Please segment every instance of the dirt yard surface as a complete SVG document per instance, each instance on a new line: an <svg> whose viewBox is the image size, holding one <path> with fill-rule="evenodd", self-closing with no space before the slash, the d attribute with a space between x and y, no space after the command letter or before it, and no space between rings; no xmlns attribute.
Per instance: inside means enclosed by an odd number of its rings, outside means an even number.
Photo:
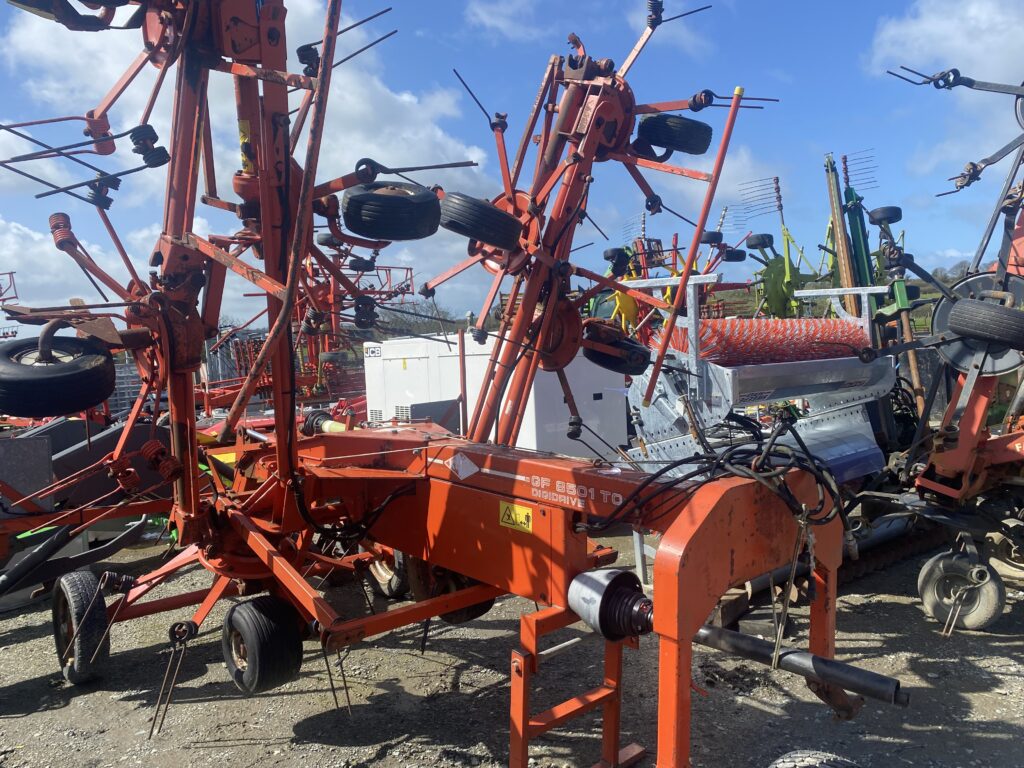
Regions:
<svg viewBox="0 0 1024 768"><path fill-rule="evenodd" d="M220 647L221 622L228 603L218 606L188 650L162 733L147 741L150 719L167 660L167 627L187 613L162 615L114 627L110 670L102 682L76 688L64 683L56 662L48 600L0 617L0 766L225 766L313 766L409 768L416 766L500 766L507 758L509 652L516 640L519 614L534 607L526 600L507 598L483 618L458 628L433 621L425 653L420 654L421 628L407 628L349 649L342 663L352 708L349 713L339 670L334 668L341 708L335 709L324 660L316 643L307 643L301 678L270 694L243 698L225 674ZM846 586L839 604L839 658L900 678L913 697L909 710L869 702L855 721L836 723L799 678L698 648L695 680L709 695L695 696L693 766L767 766L776 756L795 748L823 748L856 760L863 768L1024 766L1024 586L1011 583L1007 611L991 631L940 637L939 626L924 616L915 597L915 580L922 556ZM623 743L656 744L657 639L646 637L639 652L626 651ZM600 681L600 644L585 641L543 666L534 707L539 710ZM592 766L600 754L599 723L595 714L535 742L532 766ZM351 584L332 590L331 599L355 612L367 610L360 588ZM139 573L152 566L151 549L121 555ZM181 577L173 589L198 588L208 577L195 572ZM552 642L581 633L572 627ZM629 553L628 539L611 542ZM653 756L640 765L655 766Z"/></svg>

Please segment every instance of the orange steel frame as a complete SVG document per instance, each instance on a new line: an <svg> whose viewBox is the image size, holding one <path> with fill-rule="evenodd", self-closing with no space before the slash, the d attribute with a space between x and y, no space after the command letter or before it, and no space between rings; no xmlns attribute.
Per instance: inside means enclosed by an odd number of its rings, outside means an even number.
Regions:
<svg viewBox="0 0 1024 768"><path fill-rule="evenodd" d="M329 650L510 592L547 606L522 618L520 647L512 653L511 766L527 766L529 742L544 732L597 707L603 711L602 766L632 765L643 750L618 744L622 676L621 653L636 640L606 643L603 684L542 713L530 712L530 684L540 662L540 638L577 620L567 607L568 586L579 573L615 560L615 553L588 538L584 524L609 516L648 475L513 449L525 400L538 367L559 370L581 345L566 310L571 240L585 205L596 161L623 161L656 210L660 204L636 167L657 168L706 181L708 188L669 322L678 308L714 195L742 97L741 88L733 96L712 174L687 172L635 155L628 142L637 114L688 108L689 100L638 106L624 77L657 25L651 23L620 70L589 59L577 37L577 56L597 70L573 73L553 57L514 163L502 162L503 191L494 202L524 221L520 248L510 254L476 245L468 263L485 263L496 275L490 303L503 276L512 275L519 308L505 315L467 440L427 424L301 437L295 434L293 352L286 329L317 276L301 273L310 256L331 273L311 241L314 208L340 233L335 193L367 178L359 172L315 185L342 0L329 0L315 77L286 75L285 0L220 0L150 2L146 17L163 33L140 61L177 69L163 230L150 258L158 273L148 285L134 279L124 293L125 347L133 350L145 380L132 419L149 393L168 392L173 455L181 464L170 515L181 551L174 559L141 578L107 609L112 623L198 603L191 620L198 626L221 597L267 590L292 603ZM664 508L655 500L630 512L626 522L663 534L653 569L657 604L653 629L660 637L658 764L663 768L689 765L691 639L727 588L789 562L800 529L788 507L757 482L729 478L704 485ZM196 398L192 381L204 339L216 333L224 281L228 268L265 290L271 329L263 355L238 393L219 447L201 449L196 440ZM472 578L476 585L368 617L346 617L334 611L307 579L336 568L357 569L394 549ZM231 73L243 146L233 188L247 211L259 210L236 236L203 239L192 231L201 165L209 160L207 85L211 70ZM834 654L836 569L841 556L841 520L816 527L810 650L825 657ZM313 526L359 522L378 510L363 553L340 558L318 549ZM275 424L265 443L233 430L253 389L265 374L271 382ZM213 575L210 589L144 601L172 573L197 562ZM517 189L528 142L543 112L535 175L529 193ZM197 464L230 452L236 459L231 480L213 471L209 493ZM788 481L799 500L816 503L812 477L792 471ZM241 267L236 253L258 245L263 268ZM304 91L297 120L289 123L288 84ZM816 692L838 709L848 708L845 692L821 687ZM503 525L501 511L512 504L529 522L513 528ZM304 166L292 157L303 123L309 123ZM206 202L222 206L208 165ZM89 508L71 513L76 524L106 513ZM500 158L505 158L503 127L494 129ZM92 134L101 152L108 141L102 131ZM123 445L105 463L122 459ZM38 317L72 316L57 310Z"/></svg>

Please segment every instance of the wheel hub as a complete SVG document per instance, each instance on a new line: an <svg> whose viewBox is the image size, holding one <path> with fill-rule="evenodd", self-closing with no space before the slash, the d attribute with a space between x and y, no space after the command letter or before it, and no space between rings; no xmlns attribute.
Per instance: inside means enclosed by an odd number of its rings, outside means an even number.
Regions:
<svg viewBox="0 0 1024 768"><path fill-rule="evenodd" d="M234 629L231 633L231 646L232 660L237 668L243 671L247 669L247 648L240 632Z"/></svg>

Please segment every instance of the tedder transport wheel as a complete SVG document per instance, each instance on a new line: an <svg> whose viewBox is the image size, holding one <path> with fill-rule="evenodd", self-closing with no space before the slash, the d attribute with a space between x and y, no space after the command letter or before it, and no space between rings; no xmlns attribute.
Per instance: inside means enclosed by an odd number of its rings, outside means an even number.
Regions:
<svg viewBox="0 0 1024 768"><path fill-rule="evenodd" d="M902 218L902 211L900 207L894 206L884 206L871 210L868 214L869 223L875 226L879 226L883 224L887 224L891 225L899 222Z"/></svg>
<svg viewBox="0 0 1024 768"><path fill-rule="evenodd" d="M972 564L966 556L958 553L943 552L927 561L920 571L918 579L918 590L925 610L932 618L944 624L949 620L951 612L956 610L958 598L961 602L954 627L971 630L982 630L997 620L1003 612L1006 599L1005 587L1001 578L989 563Z"/></svg>
<svg viewBox="0 0 1024 768"><path fill-rule="evenodd" d="M1019 575L1024 576L1024 544L1018 545L1012 538L1000 533L991 535L992 549L992 557L999 560ZM1003 523L1012 528L1019 537L1024 534L1024 521L1016 520L1008 520Z"/></svg>
<svg viewBox="0 0 1024 768"><path fill-rule="evenodd" d="M392 599L402 599L409 591L410 587L405 555L394 549L392 558L385 557L375 560L368 569L371 576L370 583L372 588L377 594Z"/></svg>
<svg viewBox="0 0 1024 768"><path fill-rule="evenodd" d="M746 240L746 245L748 248L761 250L773 247L774 241L773 236L769 233L763 233L761 234L751 234Z"/></svg>
<svg viewBox="0 0 1024 768"><path fill-rule="evenodd" d="M709 231L707 230L702 233L700 240L701 244L710 244L715 245L723 243L723 234L719 231Z"/></svg>
<svg viewBox="0 0 1024 768"><path fill-rule="evenodd" d="M712 127L705 123L676 115L664 114L655 114L643 118L640 122L637 131L637 137L655 147L697 155L705 153L710 146L712 135Z"/></svg>
<svg viewBox="0 0 1024 768"><path fill-rule="evenodd" d="M107 399L115 390L115 367L110 353L106 346L92 339L62 336L52 338L52 364L39 360L38 338L17 339L0 345L0 412L13 416L32 417L58 416L78 412L98 405Z"/></svg>
<svg viewBox="0 0 1024 768"><path fill-rule="evenodd" d="M441 210L440 225L446 229L503 250L513 250L518 247L523 228L520 220L489 202L460 193L447 193L440 204Z"/></svg>
<svg viewBox="0 0 1024 768"><path fill-rule="evenodd" d="M799 750L785 754L772 763L768 768L859 768L855 763L839 756L829 753L813 750Z"/></svg>
<svg viewBox="0 0 1024 768"><path fill-rule="evenodd" d="M399 182L373 182L352 187L344 192L341 208L345 226L356 235L377 240L394 241L422 239L434 234L438 227L440 216L440 203L436 195L430 189L414 184Z"/></svg>
<svg viewBox="0 0 1024 768"><path fill-rule="evenodd" d="M621 351L622 355L615 355L599 350L584 346L582 351L585 358L596 365L613 372L629 376L638 376L645 372L651 363L651 349L630 338L606 339L602 338L600 326L584 325L584 339L592 340L606 344Z"/></svg>
<svg viewBox="0 0 1024 768"><path fill-rule="evenodd" d="M1024 351L1024 311L987 301L965 298L961 298L955 302L950 311L948 322L950 330L964 338L990 342L1004 345L1016 350Z"/></svg>
<svg viewBox="0 0 1024 768"><path fill-rule="evenodd" d="M417 602L449 592L453 592L480 583L469 577L431 564L417 557L406 556L405 561L411 594ZM494 606L496 600L492 598L481 603L439 615L445 622L453 624L464 623L483 616Z"/></svg>
<svg viewBox="0 0 1024 768"><path fill-rule="evenodd" d="M298 675L302 660L302 644L298 614L290 604L280 598L265 595L232 606L225 616L222 634L222 650L228 672L239 689L249 695L265 692L295 679Z"/></svg>
<svg viewBox="0 0 1024 768"><path fill-rule="evenodd" d="M64 679L73 684L81 684L100 676L110 656L109 637L106 632L108 624L105 600L101 593L98 577L88 571L74 571L61 576L54 586L52 605L53 631L58 659Z"/></svg>

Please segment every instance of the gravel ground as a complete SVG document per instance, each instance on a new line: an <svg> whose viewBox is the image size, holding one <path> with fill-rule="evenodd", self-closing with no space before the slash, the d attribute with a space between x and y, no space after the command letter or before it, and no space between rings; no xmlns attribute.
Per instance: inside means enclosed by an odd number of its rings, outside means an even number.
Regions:
<svg viewBox="0 0 1024 768"><path fill-rule="evenodd" d="M307 642L302 677L278 691L244 699L225 674L220 648L220 626L227 603L219 605L189 648L162 733L147 741L149 722L166 663L167 614L114 627L112 667L102 682L76 688L63 683L55 661L48 600L0 617L0 765L5 766L257 766L498 766L507 756L508 663L520 612L533 609L532 603L509 597L483 618L458 628L433 622L425 654L420 654L421 629L406 628L350 649L343 663L351 712L336 668L341 709L335 709L324 661L316 644ZM839 603L839 658L900 678L913 695L910 710L869 702L855 721L837 723L798 678L698 648L695 678L709 695L695 696L693 766L764 766L791 748L819 748L841 753L868 768L908 765L941 768L1024 765L1024 585L1010 584L1008 611L989 632L940 637L938 625L924 617L915 597L915 581L923 556L860 580L845 589ZM648 636L638 652L626 651L623 743L656 744L657 639ZM547 663L537 681L535 708L540 709L599 681L599 644L583 643ZM536 741L530 763L539 766L591 766L600 754L599 720L591 715ZM352 584L332 590L331 600L355 612L365 609L364 595ZM199 587L207 577L196 572L179 578L179 589ZM140 562L150 551L122 554L140 572L154 561ZM628 540L612 542L628 553Z"/></svg>

